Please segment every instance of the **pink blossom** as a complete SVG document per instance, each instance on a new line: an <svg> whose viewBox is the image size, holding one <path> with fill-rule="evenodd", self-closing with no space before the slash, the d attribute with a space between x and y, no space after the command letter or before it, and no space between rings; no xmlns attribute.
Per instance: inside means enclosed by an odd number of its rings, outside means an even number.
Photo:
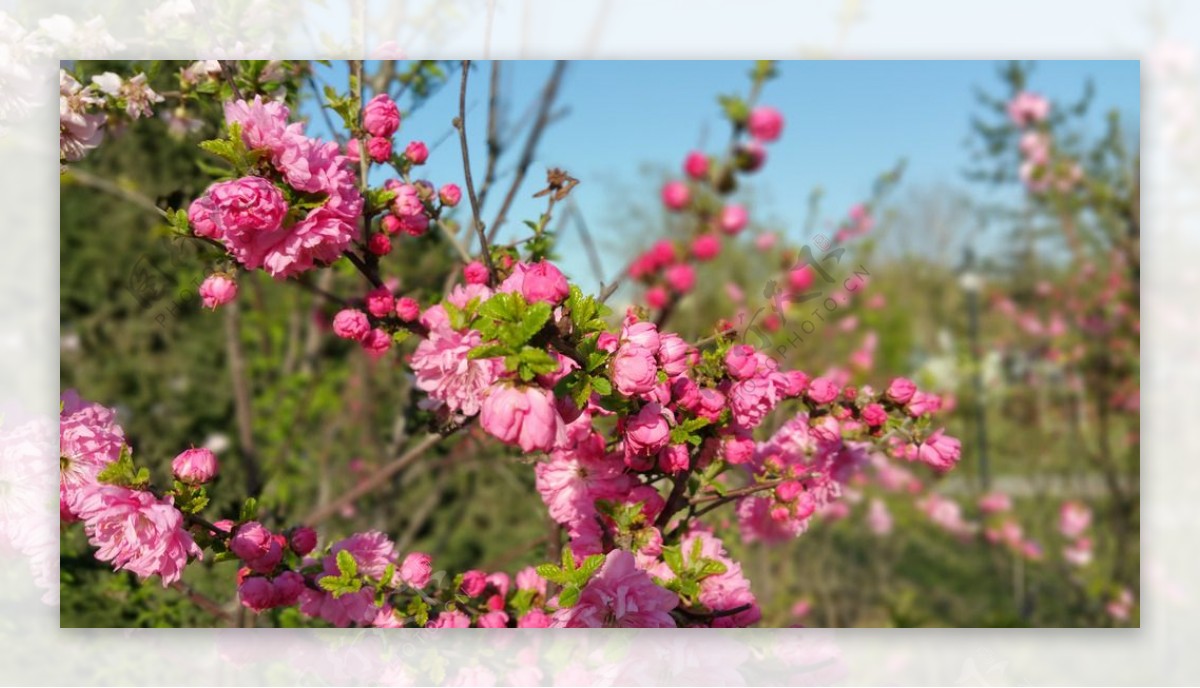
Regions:
<svg viewBox="0 0 1200 688"><path fill-rule="evenodd" d="M477 597L483 593L487 585L486 575L483 571L475 570L469 570L464 573L461 586L461 590L469 597Z"/></svg>
<svg viewBox="0 0 1200 688"><path fill-rule="evenodd" d="M446 323L430 328L427 338L421 341L412 355L411 364L417 387L428 394L435 407L445 405L453 412L469 416L479 413L488 389L495 383L503 369L502 360L495 358L469 358L468 353L483 342L479 332L472 330L461 332L452 329ZM442 311L439 305L429 310Z"/></svg>
<svg viewBox="0 0 1200 688"><path fill-rule="evenodd" d="M383 356L390 349L393 340L391 335L387 331L380 328L373 328L360 342L364 350L374 361Z"/></svg>
<svg viewBox="0 0 1200 688"><path fill-rule="evenodd" d="M667 282L673 291L680 294L685 294L690 292L694 288L696 279L694 270L690 264L682 263L668 267L665 273Z"/></svg>
<svg viewBox="0 0 1200 688"><path fill-rule="evenodd" d="M341 338L361 341L370 333L370 323L365 313L355 309L343 309L336 314L332 324L334 333Z"/></svg>
<svg viewBox="0 0 1200 688"><path fill-rule="evenodd" d="M330 593L311 589L304 590L299 599L300 611L308 616L319 617L338 627L345 627L351 624L369 625L377 618L381 607L375 604L374 588L366 587L356 592L346 593L336 597ZM326 571L327 575L337 575L336 570L332 572Z"/></svg>
<svg viewBox="0 0 1200 688"><path fill-rule="evenodd" d="M938 395L924 392L917 390L912 396L908 402L907 409L911 416L917 417L938 411L942 405L941 399Z"/></svg>
<svg viewBox="0 0 1200 688"><path fill-rule="evenodd" d="M461 189L455 184L451 183L447 183L440 188L439 193L439 198L442 204L447 207L454 207L461 201Z"/></svg>
<svg viewBox="0 0 1200 688"><path fill-rule="evenodd" d="M710 533L702 530L693 530L683 537L681 545L685 565L692 565L697 562L693 559L699 544L699 557L720 563L725 568L723 572L707 576L700 581L699 602L713 611L727 611L748 605L748 608L735 614L718 616L710 623L713 628L747 627L761 620L761 611L750 585L739 564L729 556L720 540ZM666 581L675 577L668 567L662 566L654 573Z"/></svg>
<svg viewBox="0 0 1200 688"><path fill-rule="evenodd" d="M517 572L515 579L516 586L518 590L531 590L536 593L545 596L547 589L547 581L539 575L533 567L529 566L524 568Z"/></svg>
<svg viewBox="0 0 1200 688"><path fill-rule="evenodd" d="M372 137L367 140L366 147L369 158L376 163L383 163L391 159L393 149L393 145L391 139L383 137Z"/></svg>
<svg viewBox="0 0 1200 688"><path fill-rule="evenodd" d="M300 556L304 556L310 553L315 549L317 542L317 535L315 530L309 527L301 526L293 529L290 533L288 539L289 546L293 552Z"/></svg>
<svg viewBox="0 0 1200 688"><path fill-rule="evenodd" d="M230 235L239 236L250 233L271 232L279 229L287 212L287 206L281 191L267 180L260 177L249 176L217 183L211 186L206 193L211 208L208 218L215 226L213 233L214 238L224 238Z"/></svg>
<svg viewBox="0 0 1200 688"><path fill-rule="evenodd" d="M536 488L547 508L550 516L557 522L570 527L595 518L595 500L617 498L633 487L633 480L624 470L624 465L617 460L610 459L605 453L603 437L592 432L586 440L580 442L574 437L570 438L571 451L561 450L553 452L548 462L535 464Z"/></svg>
<svg viewBox="0 0 1200 688"><path fill-rule="evenodd" d="M777 404L785 398L789 380L782 374L777 372L771 372L764 375L736 382L729 390L728 397L736 426L746 429L757 427Z"/></svg>
<svg viewBox="0 0 1200 688"><path fill-rule="evenodd" d="M916 385L910 380L902 377L893 379L886 392L887 398L898 404L907 404L917 390Z"/></svg>
<svg viewBox="0 0 1200 688"><path fill-rule="evenodd" d="M483 428L495 437L506 443L519 445L524 452L549 451L562 442L565 435L562 420L554 405L552 395L542 388L503 385L494 388L483 402L480 417Z"/></svg>
<svg viewBox="0 0 1200 688"><path fill-rule="evenodd" d="M871 403L864 407L861 414L863 421L870 427L881 427L886 423L888 415L885 409L879 403Z"/></svg>
<svg viewBox="0 0 1200 688"><path fill-rule="evenodd" d="M381 93L373 97L363 108L363 126L370 135L381 137L392 137L400 126L401 116L398 107L388 94Z"/></svg>
<svg viewBox="0 0 1200 688"><path fill-rule="evenodd" d="M143 580L154 574L159 575L164 588L179 580L190 557L202 558L202 553L184 527L183 514L174 507L169 499L160 500L147 492L103 484L88 490L77 502L77 514L83 521L90 544L98 549L95 556L98 560L111 563L115 570L129 570Z"/></svg>
<svg viewBox="0 0 1200 688"><path fill-rule="evenodd" d="M726 461L731 464L743 464L749 462L753 457L755 450L755 443L753 439L749 437L730 436L724 440L722 445L723 455Z"/></svg>
<svg viewBox="0 0 1200 688"><path fill-rule="evenodd" d="M608 553L605 562L584 588L574 606L560 609L553 614L551 627L586 627L591 628L614 627L650 628L672 628L676 625L669 612L678 605L678 596L655 584L647 573L637 568L634 556L626 551L617 549Z"/></svg>
<svg viewBox="0 0 1200 688"><path fill-rule="evenodd" d="M222 274L213 274L205 278L198 290L203 302L204 307L213 309L230 302L237 296L238 288L235 281Z"/></svg>
<svg viewBox="0 0 1200 688"><path fill-rule="evenodd" d="M892 531L893 525L893 520L889 511L885 503L881 500L877 499L873 499L870 504L868 512L868 526L875 535L880 536L888 535Z"/></svg>
<svg viewBox="0 0 1200 688"><path fill-rule="evenodd" d="M1117 596L1106 604L1106 610L1113 619L1121 622L1128 621L1131 615L1134 605L1134 598L1132 592L1127 588L1122 588Z"/></svg>
<svg viewBox="0 0 1200 688"><path fill-rule="evenodd" d="M685 373L688 368L689 362L695 350L680 337L672 332L660 336L660 343L656 353L657 359L663 370L670 378L674 378Z"/></svg>
<svg viewBox="0 0 1200 688"><path fill-rule="evenodd" d="M957 463L961 455L961 444L959 440L944 434L944 429L939 429L927 438L918 447L917 457L920 461L941 472L947 471Z"/></svg>
<svg viewBox="0 0 1200 688"><path fill-rule="evenodd" d="M1071 500L1063 503L1060 509L1058 526L1061 533L1069 539L1075 539L1081 536L1090 526L1092 518L1092 512L1087 506L1080 502Z"/></svg>
<svg viewBox="0 0 1200 688"><path fill-rule="evenodd" d="M1010 120L1019 127L1026 127L1043 121L1048 117L1051 107L1049 101L1039 94L1022 90L1008 103L1007 110Z"/></svg>
<svg viewBox="0 0 1200 688"><path fill-rule="evenodd" d="M420 141L412 141L406 146L405 155L414 165L422 165L427 161L429 153L426 144Z"/></svg>
<svg viewBox="0 0 1200 688"><path fill-rule="evenodd" d="M697 151L690 151L685 160L683 168L685 173L691 178L695 180L700 180L706 177L708 174L710 162L707 156L701 152Z"/></svg>
<svg viewBox="0 0 1200 688"><path fill-rule="evenodd" d="M656 309L662 309L668 303L668 295L665 289L661 286L654 286L647 290L645 296L647 305L651 308Z"/></svg>
<svg viewBox="0 0 1200 688"><path fill-rule="evenodd" d="M490 611L479 616L477 623L478 628L506 628L509 620L508 614L502 611Z"/></svg>
<svg viewBox="0 0 1200 688"><path fill-rule="evenodd" d="M559 269L548 261L540 261L529 266L524 273L519 291L528 303L544 302L555 306L569 295L569 285L566 279Z"/></svg>
<svg viewBox="0 0 1200 688"><path fill-rule="evenodd" d="M658 403L654 402L645 405L638 412L626 421L624 438L627 451L640 456L644 456L655 453L664 447L669 439L670 429L671 412Z"/></svg>
<svg viewBox="0 0 1200 688"><path fill-rule="evenodd" d="M667 445L659 452L658 461L658 465L663 472L673 474L681 472L687 469L690 464L689 448L685 445Z"/></svg>
<svg viewBox="0 0 1200 688"><path fill-rule="evenodd" d="M698 261L706 261L714 259L720 253L720 241L714 234L703 234L693 240L691 247L692 254Z"/></svg>
<svg viewBox="0 0 1200 688"><path fill-rule="evenodd" d="M60 515L65 520L72 520L78 516L78 501L86 491L97 484L96 477L103 468L118 459L125 442L123 429L117 424L115 412L102 406L81 400L72 389L62 394L60 420Z"/></svg>
<svg viewBox="0 0 1200 688"><path fill-rule="evenodd" d="M248 576L239 583L238 592L242 605L254 611L258 612L277 607L290 606L296 603L307 588L302 575L289 569L273 579L260 576Z"/></svg>
<svg viewBox="0 0 1200 688"><path fill-rule="evenodd" d="M736 160L739 169L745 172L750 173L757 171L765 164L767 154L765 149L760 142L756 140L752 140L738 147Z"/></svg>
<svg viewBox="0 0 1200 688"><path fill-rule="evenodd" d="M420 316L420 307L417 301L410 297L402 297L396 300L395 308L395 312L398 318L405 322L412 322L417 320Z"/></svg>
<svg viewBox="0 0 1200 688"><path fill-rule="evenodd" d="M455 610L441 612L438 616L427 624L427 628L470 628L470 617L461 611Z"/></svg>
<svg viewBox="0 0 1200 688"><path fill-rule="evenodd" d="M840 392L839 386L830 379L826 377L819 377L812 380L808 386L806 393L809 399L818 404L826 404L830 403L836 399Z"/></svg>
<svg viewBox="0 0 1200 688"><path fill-rule="evenodd" d="M278 101L263 101L261 96L256 95L254 100L250 102L244 100L225 102L224 113L227 123L240 125L243 141L249 150L267 150L274 156L279 154L288 146L289 138L297 133L302 125L298 124L289 125L288 121L289 111L286 105Z"/></svg>
<svg viewBox="0 0 1200 688"><path fill-rule="evenodd" d="M734 345L728 350L724 359L725 366L731 377L737 380L743 380L753 377L757 371L758 367L757 352L751 345Z"/></svg>
<svg viewBox="0 0 1200 688"><path fill-rule="evenodd" d="M403 620L389 604L384 604L379 610L370 625L376 628L404 628Z"/></svg>
<svg viewBox="0 0 1200 688"><path fill-rule="evenodd" d="M390 289L385 286L381 286L368 292L366 299L366 304L368 312L373 316L379 318L383 318L391 314L395 306L395 302L394 297Z"/></svg>
<svg viewBox="0 0 1200 688"><path fill-rule="evenodd" d="M244 562L251 570L261 573L269 573L279 564L283 556L282 546L272 533L261 524L255 521L251 521L240 525L229 542L230 550Z"/></svg>
<svg viewBox="0 0 1200 688"><path fill-rule="evenodd" d="M383 257L390 254L393 248L389 235L382 233L378 233L372 235L368 241L368 250L374 255Z"/></svg>
<svg viewBox="0 0 1200 688"><path fill-rule="evenodd" d="M218 466L216 456L211 450L203 448L191 448L177 455L172 462L172 469L174 476L182 482L195 485L208 482L214 478L218 470Z"/></svg>
<svg viewBox="0 0 1200 688"><path fill-rule="evenodd" d="M628 396L634 396L648 392L656 386L658 369L657 363L652 349L632 342L628 342L620 346L611 363L612 380L619 393Z"/></svg>
<svg viewBox="0 0 1200 688"><path fill-rule="evenodd" d="M518 619L517 628L549 628L551 625L551 617L544 612L538 609L532 609Z"/></svg>
<svg viewBox="0 0 1200 688"><path fill-rule="evenodd" d="M669 210L676 211L682 210L690 203L691 195L689 188L683 182L675 181L666 183L662 190L662 201Z"/></svg>
<svg viewBox="0 0 1200 688"><path fill-rule="evenodd" d="M408 585L418 589L424 588L430 581L432 574L432 559L430 555L419 552L412 552L406 556L401 564L397 573L399 579Z"/></svg>
<svg viewBox="0 0 1200 688"><path fill-rule="evenodd" d="M467 284L478 284L483 285L487 284L490 278L486 267L481 261L471 261L465 265L463 270L464 278Z"/></svg>
<svg viewBox="0 0 1200 688"><path fill-rule="evenodd" d="M793 293L802 293L812 286L815 278L814 271L807 265L797 270L791 270L788 274L789 287Z"/></svg>
<svg viewBox="0 0 1200 688"><path fill-rule="evenodd" d="M781 134L784 122L782 114L774 108L767 106L758 106L750 113L747 123L748 130L754 139L761 142L772 142L778 139Z"/></svg>
<svg viewBox="0 0 1200 688"><path fill-rule="evenodd" d="M721 230L727 234L731 235L735 235L739 233L745 228L748 223L748 214L745 208L741 205L731 204L722 209L719 222Z"/></svg>
<svg viewBox="0 0 1200 688"><path fill-rule="evenodd" d="M1063 549L1063 559L1075 567L1084 567L1091 563L1093 556L1092 542L1090 538L1086 537L1081 537L1076 540Z"/></svg>
<svg viewBox="0 0 1200 688"><path fill-rule="evenodd" d="M998 491L992 491L980 497L978 504L981 513L986 514L995 514L1009 511L1012 507L1012 501L1008 494Z"/></svg>

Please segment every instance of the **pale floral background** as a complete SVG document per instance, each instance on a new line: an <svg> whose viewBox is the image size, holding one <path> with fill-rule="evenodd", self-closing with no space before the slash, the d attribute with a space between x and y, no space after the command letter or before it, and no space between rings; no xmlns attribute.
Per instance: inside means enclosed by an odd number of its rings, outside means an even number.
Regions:
<svg viewBox="0 0 1200 688"><path fill-rule="evenodd" d="M0 2L0 228L5 239L0 268L0 683L270 683L516 685L531 684L888 684L1195 683L1200 677L1197 630L1200 523L1200 402L1200 320L1193 297L1200 293L1200 231L1200 3L1090 1L900 2L853 0L755 2L600 0L306 2L302 0L121 2L97 0L82 5L44 0ZM1143 577L1141 630L938 630L666 632L122 631L66 631L58 629L55 423L60 342L58 323L58 164L54 157L54 97L60 58L132 58L302 57L513 58L1138 58L1142 59L1145 198L1144 297Z"/></svg>

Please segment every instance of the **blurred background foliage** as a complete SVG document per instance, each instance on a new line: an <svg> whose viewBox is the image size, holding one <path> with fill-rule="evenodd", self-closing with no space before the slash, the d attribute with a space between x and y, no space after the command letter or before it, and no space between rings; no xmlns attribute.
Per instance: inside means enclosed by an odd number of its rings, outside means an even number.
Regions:
<svg viewBox="0 0 1200 688"><path fill-rule="evenodd" d="M1047 311L1063 304L1039 303L1037 284L1098 292L1100 287L1074 278L1086 262L1102 265L1116 246L1128 249L1131 217L1136 221L1137 132L1114 125L1100 140L1062 137L1085 166L1094 192L990 206L977 199L979 186L1013 183L1003 127L988 123L1014 89L1020 90L1030 65L1007 65L994 97L982 90L974 140L980 163L965 182L923 187L906 184L901 173L883 178L875 228L834 271L842 279L860 268L870 274L869 287L798 344L786 344L811 307L796 306L768 338L785 362L815 375L845 363L870 331L878 335L872 371L851 370L852 382L880 386L900 374L955 399L947 431L963 439L964 461L934 489L956 498L970 517L986 485L1007 487L1026 535L1044 546L1044 558L1035 562L977 540L962 542L939 528L905 495L884 495L868 484L843 519L820 520L798 540L775 547L726 542L745 568L764 611L763 626L1092 626L1112 623L1102 607L1120 585L1138 591L1137 412L1098 422L1106 403L1067 385L1068 367L1037 368L1044 344L1022 337L988 297L999 295ZM327 323L337 308L316 292L362 292L361 275L336 266L298 284L278 284L261 273L241 274L238 301L214 313L202 310L195 288L221 256L170 236L156 208L183 208L213 180L195 144L218 135L223 116L211 99L184 99L185 128L163 116L131 125L63 174L61 200L61 386L117 409L136 459L167 480L170 458L190 445L211 447L222 459L211 519L235 516L241 497L260 491L268 527L297 523L368 475L427 425L400 354L373 364L355 347L332 336ZM515 456L473 431L451 438L379 489L319 525L323 540L374 527L393 535L400 551L430 551L438 569L515 570L544 559L550 526L534 489L531 457ZM311 625L292 610L247 616L236 605L232 562L188 567L184 591L141 584L92 560L80 527L65 527L62 536L62 626ZM761 219L699 272L698 288L681 303L669 327L695 339L711 333L716 313L731 317L746 303L769 306L769 282L796 259L785 247L763 249L756 240L778 228ZM656 189L675 167L648 160L635 179L603 186L616 199L612 217L592 218L592 232L630 258L657 237L685 230L657 204ZM436 232L406 243L403 291L430 302L455 266L454 254ZM1067 498L1082 499L1094 509L1096 562L1084 573L1064 565L1056 526L1059 506ZM446 82L446 64L385 62L371 87L403 92L402 107L412 111ZM178 92L181 63L79 62L67 66L81 74L147 72L160 93ZM315 97L307 63L269 65L293 108ZM1121 368L1087 358L1074 370L1137 385L1136 346ZM895 524L890 536L878 536L865 526L867 503L884 498ZM985 282L973 332L963 274L969 269ZM830 214L815 193L806 241L827 234ZM559 252L582 251L576 221L561 219ZM716 527L737 527L731 509L707 517ZM613 301L618 313L638 294L624 287ZM738 191L753 216L756 188ZM1078 247L1065 240L1064 223L1083 237ZM526 185L531 195L541 183L536 164ZM241 63L244 73L264 72L265 63ZM987 476L981 468L981 442L990 456ZM1135 270L1130 304L1138 306Z"/></svg>

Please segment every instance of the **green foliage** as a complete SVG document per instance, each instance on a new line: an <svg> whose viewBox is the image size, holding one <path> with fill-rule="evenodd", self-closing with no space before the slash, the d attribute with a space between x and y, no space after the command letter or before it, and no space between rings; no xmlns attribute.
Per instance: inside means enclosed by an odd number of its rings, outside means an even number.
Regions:
<svg viewBox="0 0 1200 688"><path fill-rule="evenodd" d="M135 466L128 445L122 447L117 460L109 464L97 474L98 482L134 489L144 489L150 484L150 474L148 468Z"/></svg>
<svg viewBox="0 0 1200 688"><path fill-rule="evenodd" d="M559 604L563 607L571 607L576 603L583 588L591 577L604 564L605 556L598 554L588 556L581 566L577 566L571 548L567 547L563 549L561 567L548 563L537 566L536 570L538 574L549 582L557 584L562 588L559 595Z"/></svg>

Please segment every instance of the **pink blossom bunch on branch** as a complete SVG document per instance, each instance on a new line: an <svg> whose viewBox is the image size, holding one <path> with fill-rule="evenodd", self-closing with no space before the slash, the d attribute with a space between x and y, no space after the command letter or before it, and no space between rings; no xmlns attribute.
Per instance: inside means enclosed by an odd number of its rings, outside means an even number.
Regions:
<svg viewBox="0 0 1200 688"><path fill-rule="evenodd" d="M174 459L171 486L154 486L147 463L139 466L109 410L65 396L62 413L63 519L80 519L100 560L171 586L194 560L228 568L242 605L257 612L286 607L336 626L519 627L714 627L751 625L762 616L751 582L725 542L780 542L803 534L814 514L840 500L846 483L870 463L875 449L942 474L957 465L962 448L935 420L943 400L900 377L878 389L785 367L761 349L738 341L730 331L694 343L664 327L672 300L648 310L633 306L614 322L603 298L587 294L552 261L553 236L545 230L551 211L579 183L561 170L547 171L546 212L530 226L534 236L508 246L491 246L479 221L466 147L463 101L456 119L481 253L471 256L450 231L439 233L437 246L460 257L462 283L452 275L440 300L401 291L412 252L392 250L394 236L425 236L462 198L458 188L410 178L430 153L422 143L393 154L401 113L386 93L364 103L362 65L354 63L348 93L327 92L326 107L342 117L349 147L308 136L284 103L258 93L225 101L225 135L201 146L226 162L229 172L183 210L166 212L175 233L220 249L231 270L213 275L200 290L207 306L216 307L236 297L235 271L263 270L285 288L308 272L342 264L363 277L358 294L325 296L344 306L331 321L334 336L355 342L372 358L407 365L432 421L428 438L411 441L403 461L418 460L423 450L461 430L530 457L537 495L558 528L543 564L510 574L499 571L440 572L427 552L402 552L388 535L374 529L320 542L313 523L274 523L250 494L239 514L210 522L204 516L219 468L213 456L191 448ZM780 112L751 105L774 67L762 62L755 68L750 98L725 102L735 130L728 155L686 165L694 188L673 186L663 193L668 205L695 209L704 226L690 252L705 255L704 237L738 234L748 221L743 207L715 204L739 173L756 170L784 125ZM695 279L676 246L662 274L678 297ZM397 174L374 186L367 181L371 164L389 164ZM734 530L704 516L726 506L738 522ZM852 212L854 233L869 230L869 212ZM346 501L391 483L379 479L354 490Z"/></svg>

